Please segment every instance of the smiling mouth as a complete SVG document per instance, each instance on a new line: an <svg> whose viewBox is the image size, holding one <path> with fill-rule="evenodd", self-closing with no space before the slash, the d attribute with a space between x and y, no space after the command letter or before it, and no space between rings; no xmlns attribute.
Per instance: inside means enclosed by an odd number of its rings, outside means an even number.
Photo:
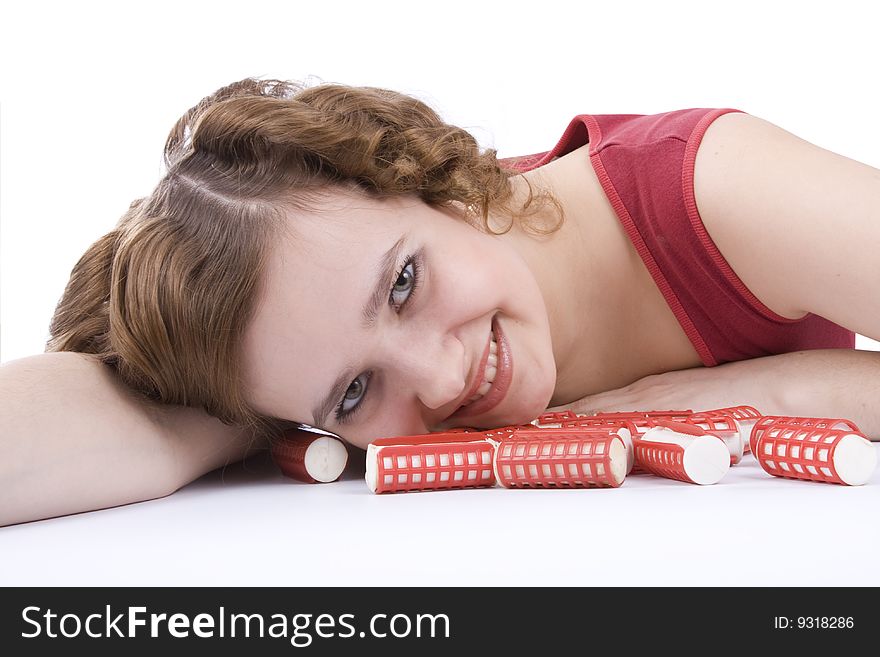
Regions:
<svg viewBox="0 0 880 657"><path fill-rule="evenodd" d="M490 390L497 374L498 362L498 347L495 335L491 333L489 352L482 380L475 394L456 410L459 410L483 398Z"/></svg>
<svg viewBox="0 0 880 657"><path fill-rule="evenodd" d="M482 369L480 383L473 389L469 398L450 417L453 421L487 412L499 404L505 396L509 387L512 376L512 361L509 345L496 317L493 318L489 344L483 356L485 360L481 365Z"/></svg>

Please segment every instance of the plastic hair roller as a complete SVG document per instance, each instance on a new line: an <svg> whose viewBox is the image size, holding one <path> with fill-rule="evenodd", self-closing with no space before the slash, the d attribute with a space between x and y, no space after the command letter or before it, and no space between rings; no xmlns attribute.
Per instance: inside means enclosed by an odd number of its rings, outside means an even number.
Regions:
<svg viewBox="0 0 880 657"><path fill-rule="evenodd" d="M655 426L657 421L661 419L673 421L684 421L692 415L692 411L661 411L598 413L594 415L576 414L569 410L558 412L543 414L533 424L542 428L572 428L576 427L587 428L599 428L616 427L627 449L627 474L649 474L635 462L634 452L633 437L642 435Z"/></svg>
<svg viewBox="0 0 880 657"><path fill-rule="evenodd" d="M714 435L721 439L728 449L730 456L730 464L734 465L740 462L744 453L743 431L737 420L730 413L714 411L708 411L704 413L695 413L684 420L684 423L700 427L705 433ZM665 421L659 420L656 424L663 426Z"/></svg>
<svg viewBox="0 0 880 657"><path fill-rule="evenodd" d="M626 476L627 454L625 438L630 432L619 427L553 429L539 428L528 424L507 426L489 430L458 429L430 434L384 438L373 441L367 448L366 481L371 491L378 493L494 486L496 481L509 488L538 487L618 487Z"/></svg>
<svg viewBox="0 0 880 657"><path fill-rule="evenodd" d="M655 475L685 482L705 485L719 482L730 468L730 454L728 449L719 437L706 433L700 428L694 425L669 422L667 426L656 426L638 438L634 438L636 465Z"/></svg>
<svg viewBox="0 0 880 657"><path fill-rule="evenodd" d="M744 405L722 408L703 412L713 414L722 414L724 413L732 415L739 425L742 437L744 453L751 451L750 442L750 437L753 426L764 416L758 410L751 406Z"/></svg>
<svg viewBox="0 0 880 657"><path fill-rule="evenodd" d="M835 428L799 425L791 423L776 422L761 430L757 442L753 447L753 452L761 466L768 473L775 476L812 481L856 486L866 483L870 478L876 466L876 450L862 433L848 428Z"/></svg>
<svg viewBox="0 0 880 657"><path fill-rule="evenodd" d="M592 419L586 418L574 423L564 423L562 428L572 428L576 427L585 429L596 430L606 430L619 436L625 445L627 453L627 461L626 474L628 475L633 472L635 465L634 448L632 437L637 434L637 430L632 422L628 420L612 420Z"/></svg>
<svg viewBox="0 0 880 657"><path fill-rule="evenodd" d="M496 482L492 467L495 446L485 438L481 432L453 431L421 435L377 439L367 446L365 481L372 492L377 493L493 486Z"/></svg>
<svg viewBox="0 0 880 657"><path fill-rule="evenodd" d="M580 428L540 429L523 429L495 443L494 473L497 480L505 488L590 487L619 487L625 478L627 469L627 451L625 443L615 426L590 430Z"/></svg>
<svg viewBox="0 0 880 657"><path fill-rule="evenodd" d="M295 430L285 434L280 441L271 447L272 458L279 467L284 475L305 483L325 483L335 481L340 477L346 466L348 459L348 451L341 439L329 434L307 432L303 430Z"/></svg>
<svg viewBox="0 0 880 657"><path fill-rule="evenodd" d="M541 414L532 424L541 427L560 427L562 422L569 421L574 421L584 417L591 417L585 415L577 414L570 410L555 412L549 412Z"/></svg>
<svg viewBox="0 0 880 657"><path fill-rule="evenodd" d="M820 418L788 416L762 416L753 427L749 439L750 448L753 453L758 441L768 428L776 424L788 424L805 428L834 429L846 429L861 434L860 430L856 424L850 420L837 418Z"/></svg>
<svg viewBox="0 0 880 657"><path fill-rule="evenodd" d="M580 415L565 411L571 415L560 413L543 415L536 422L541 429L552 428L576 428L599 429L610 429L622 439L627 451L627 466L625 474L629 475L634 469L634 453L632 437L636 432L635 427L631 421L626 419L608 420L594 416ZM558 417L547 417L554 415Z"/></svg>
<svg viewBox="0 0 880 657"><path fill-rule="evenodd" d="M655 427L660 420L683 422L692 415L692 411L679 411L672 410L666 411L629 412L623 413L600 413L590 418L593 422L622 423L630 430L633 437L638 437ZM634 446L633 449L633 464L630 470L631 474L651 474L646 470L640 467L634 456Z"/></svg>

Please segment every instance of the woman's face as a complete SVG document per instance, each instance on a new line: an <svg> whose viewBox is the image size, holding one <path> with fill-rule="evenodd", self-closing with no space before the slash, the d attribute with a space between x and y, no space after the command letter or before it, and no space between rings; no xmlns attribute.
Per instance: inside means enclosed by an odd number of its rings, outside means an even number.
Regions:
<svg viewBox="0 0 880 657"><path fill-rule="evenodd" d="M259 412L325 429L362 448L378 437L424 433L458 426L491 427L531 421L546 408L554 391L556 376L547 311L539 285L510 238L486 234L460 220L453 210L435 209L413 196L381 201L347 192L333 192L317 213L290 213L291 235L281 240L273 251L264 281L265 290L244 339L246 372L250 401ZM505 395L496 406L471 416L449 419L481 382L476 380L489 350L494 319L503 334L511 379ZM374 321L364 319L364 309L375 298Z"/></svg>

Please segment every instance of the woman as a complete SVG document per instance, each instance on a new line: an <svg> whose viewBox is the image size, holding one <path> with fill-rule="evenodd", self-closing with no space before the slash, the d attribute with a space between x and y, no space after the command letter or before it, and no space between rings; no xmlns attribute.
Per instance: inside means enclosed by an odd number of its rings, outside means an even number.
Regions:
<svg viewBox="0 0 880 657"><path fill-rule="evenodd" d="M0 519L13 522L162 496L221 464L244 457L298 424L321 427L362 448L375 438L465 426L489 427L528 421L546 409L605 410L718 407L749 403L767 414L847 417L870 436L880 438L880 415L872 404L880 381L880 354L854 350L854 332L880 339L880 299L867 291L880 272L870 245L880 244L880 171L806 143L766 121L732 109L691 109L655 115L578 116L549 153L500 161L463 130L445 124L422 102L388 90L246 79L219 90L188 111L171 131L165 150L167 172L151 195L135 202L114 230L96 242L77 263L52 321L47 354L3 366L4 422L29 440L4 446L13 503ZM52 418L77 439L51 437L46 402L80 396ZM29 385L44 391L40 402L19 392ZM95 482L107 462L114 470L108 481ZM88 431L70 419L99 421Z"/></svg>

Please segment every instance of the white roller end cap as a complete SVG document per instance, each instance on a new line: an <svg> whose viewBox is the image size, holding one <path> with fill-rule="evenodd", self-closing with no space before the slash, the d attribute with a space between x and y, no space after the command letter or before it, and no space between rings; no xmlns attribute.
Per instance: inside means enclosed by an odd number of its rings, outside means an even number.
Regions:
<svg viewBox="0 0 880 657"><path fill-rule="evenodd" d="M875 447L867 439L855 434L849 434L840 439L834 450L833 463L836 472L846 484L855 486L865 484L871 477L875 469L877 461L877 455Z"/></svg>
<svg viewBox="0 0 880 657"><path fill-rule="evenodd" d="M630 461L631 447L629 450L622 436L619 434L610 443L609 447L610 467L610 472L613 479L617 485L621 484L631 469ZM628 434L630 432L624 429Z"/></svg>
<svg viewBox="0 0 880 657"><path fill-rule="evenodd" d="M321 436L312 442L307 449L304 458L304 466L308 474L317 481L323 483L332 482L339 478L346 466L348 458L348 452L343 442L335 437Z"/></svg>
<svg viewBox="0 0 880 657"><path fill-rule="evenodd" d="M365 480L368 487L373 493L376 493L377 487L377 468L378 448L372 444L368 444L366 452L366 463Z"/></svg>
<svg viewBox="0 0 880 657"><path fill-rule="evenodd" d="M706 435L695 437L693 441L685 450L683 457L683 466L686 474L694 483L705 485L714 484L721 480L730 468L730 452L722 440L716 436Z"/></svg>

